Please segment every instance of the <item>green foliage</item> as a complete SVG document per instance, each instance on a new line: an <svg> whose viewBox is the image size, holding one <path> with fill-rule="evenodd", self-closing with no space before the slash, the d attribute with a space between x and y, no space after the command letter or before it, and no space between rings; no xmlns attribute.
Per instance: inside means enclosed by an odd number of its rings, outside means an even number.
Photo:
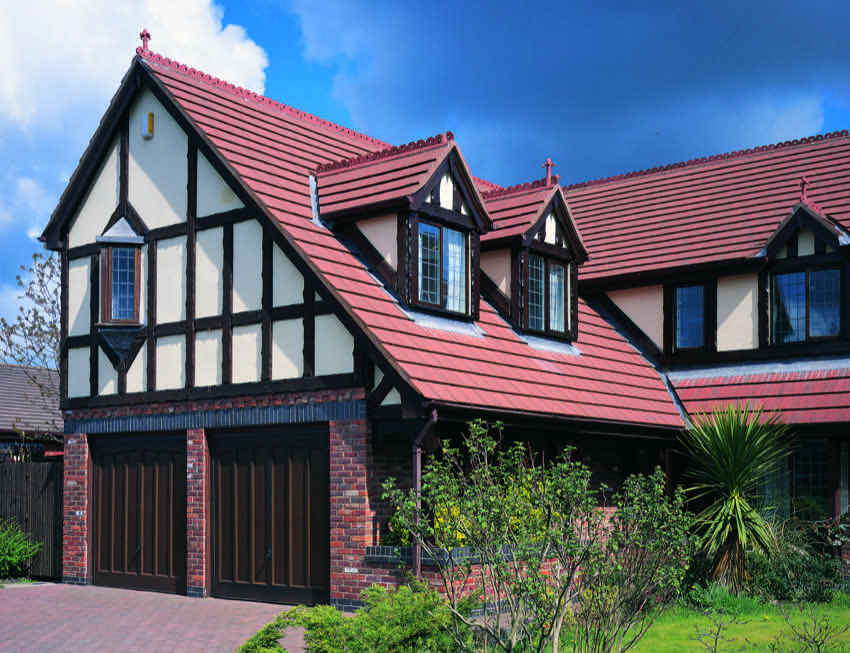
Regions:
<svg viewBox="0 0 850 653"><path fill-rule="evenodd" d="M0 578L16 578L28 575L32 560L42 547L41 543L32 542L29 535L21 530L20 525L12 519L0 521Z"/></svg>
<svg viewBox="0 0 850 653"><path fill-rule="evenodd" d="M807 554L785 551L777 554L750 553L747 557L747 564L752 577L749 587L750 592L767 600L782 601L829 603L837 592L841 579L841 563L836 558L819 554Z"/></svg>
<svg viewBox="0 0 850 653"><path fill-rule="evenodd" d="M403 586L394 591L375 585L364 591L363 596L366 606L351 616L347 616L330 606L318 606L311 608L299 608L289 613L290 622L305 627L305 642L312 653L447 653L455 650L455 641L447 632L452 620L444 601L436 592L421 585Z"/></svg>
<svg viewBox="0 0 850 653"><path fill-rule="evenodd" d="M252 636L241 646L237 649L237 653L287 653L287 650L279 645L278 640L284 635L286 628L291 625L291 619L288 613L282 613Z"/></svg>
<svg viewBox="0 0 850 653"><path fill-rule="evenodd" d="M717 582L713 582L704 587L698 584L692 587L687 594L687 604L700 613L716 615L728 614L737 617L757 614L763 611L764 603L757 598L743 594L737 594L730 592L728 588Z"/></svg>
<svg viewBox="0 0 850 653"><path fill-rule="evenodd" d="M616 498L617 511L609 521L597 502L597 492L590 484L590 469L566 456L546 465L521 443L503 444L500 428L478 421L470 423L463 450L447 447L424 468L420 514L414 492L397 489L391 481L383 486L401 521L425 555L435 560L453 618L453 633L463 650L468 650L468 632L492 651L558 651L563 627L575 620L579 635L574 638L574 649L584 651L625 650L640 638L665 603L676 592L696 542L688 535L692 520L684 510L684 497L680 491L672 500L665 497L665 477L660 470L650 478L630 478ZM468 617L469 601L479 602L475 620ZM464 557L452 547L463 541Z"/></svg>
<svg viewBox="0 0 850 653"><path fill-rule="evenodd" d="M388 546L395 546L399 547L404 546L410 546L411 542L410 532L404 525L397 510L390 519L388 533L381 540L381 545Z"/></svg>
<svg viewBox="0 0 850 653"><path fill-rule="evenodd" d="M686 474L695 482L692 490L695 498L707 496L713 501L697 518L705 539L706 547L712 558L711 579L720 581L735 591L741 591L747 578L745 553L749 548L772 551L775 547L772 529L759 511L759 489L767 477L778 471L789 450L786 426L779 421L778 415L764 415L762 410L732 404L715 409L710 415L703 414L681 437L691 464Z"/></svg>

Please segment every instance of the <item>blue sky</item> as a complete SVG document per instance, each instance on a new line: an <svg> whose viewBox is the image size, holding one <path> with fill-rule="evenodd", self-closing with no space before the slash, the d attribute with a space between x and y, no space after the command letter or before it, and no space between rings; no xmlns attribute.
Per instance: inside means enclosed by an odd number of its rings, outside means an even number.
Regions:
<svg viewBox="0 0 850 653"><path fill-rule="evenodd" d="M0 315L9 317L17 303L13 277L39 246L34 238L44 226L133 55L142 26L152 33L151 49L291 105L396 144L452 130L474 174L508 186L543 176L542 163L550 156L565 184L835 130L850 128L850 4L846 0L803 3L784 0L693 3L660 0L535 3L520 10L517 2L381 2L369 0L253 0L249 2L212 2L208 0L88 0L84 3L33 0L0 5Z"/></svg>

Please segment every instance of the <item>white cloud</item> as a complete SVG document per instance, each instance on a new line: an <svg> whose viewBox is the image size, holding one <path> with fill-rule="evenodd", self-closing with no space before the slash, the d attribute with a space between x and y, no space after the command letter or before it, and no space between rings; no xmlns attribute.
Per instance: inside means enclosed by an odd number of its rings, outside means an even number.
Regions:
<svg viewBox="0 0 850 653"><path fill-rule="evenodd" d="M223 24L223 11L210 0L139 0L132 2L109 0L29 0L25 2L3 2L0 6L0 127L24 129L31 135L45 129L57 131L73 124L81 114L101 114L140 43L138 33L146 27L152 35L150 49L261 93L265 84L266 53L248 37L242 27Z"/></svg>
<svg viewBox="0 0 850 653"><path fill-rule="evenodd" d="M6 229L11 228L27 232L27 236L33 239L37 237L46 224L51 212L57 201L38 180L28 177L17 177L2 186L4 192L0 193L0 233Z"/></svg>

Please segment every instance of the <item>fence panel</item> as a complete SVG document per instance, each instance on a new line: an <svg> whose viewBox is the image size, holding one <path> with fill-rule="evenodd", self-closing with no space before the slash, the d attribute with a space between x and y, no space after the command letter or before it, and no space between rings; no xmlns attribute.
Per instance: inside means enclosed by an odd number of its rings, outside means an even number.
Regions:
<svg viewBox="0 0 850 653"><path fill-rule="evenodd" d="M63 469L61 460L45 460L32 462L9 462L0 464L0 520L15 518L25 532L30 533L33 540L43 543L43 548L34 560L32 575L39 578L61 579L62 571L62 483Z"/></svg>

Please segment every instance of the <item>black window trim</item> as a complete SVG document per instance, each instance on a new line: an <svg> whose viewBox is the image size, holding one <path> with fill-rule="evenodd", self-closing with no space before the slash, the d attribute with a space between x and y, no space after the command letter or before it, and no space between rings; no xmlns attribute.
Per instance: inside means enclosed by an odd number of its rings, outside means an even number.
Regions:
<svg viewBox="0 0 850 653"><path fill-rule="evenodd" d="M664 286L663 295L663 350L666 355L716 352L717 314L717 278L707 279L707 280L668 284ZM683 348L676 347L676 329L678 318L676 311L676 289L681 288L694 287L703 286L703 344L699 346Z"/></svg>
<svg viewBox="0 0 850 653"><path fill-rule="evenodd" d="M473 306L476 300L471 290L472 283L473 231L469 229L464 229L464 220L450 221L435 220L429 215L418 215L415 219L411 219L410 224L412 240L410 268L412 281L410 296L410 304L415 307L449 316L464 318L472 318L474 313ZM443 236L445 228L461 233L465 240L465 255L464 268L465 272L464 285L465 311L459 312L446 308L447 294L443 289L442 276ZM440 263L438 267L440 274L440 304L435 304L422 300L419 295L419 261L420 253L419 244L420 224L430 225L439 229L440 249ZM458 214L459 218L466 217Z"/></svg>
<svg viewBox="0 0 850 653"><path fill-rule="evenodd" d="M846 337L847 325L847 268L840 255L818 254L811 256L781 259L760 278L760 283L764 284L766 293L766 306L759 319L765 320L765 332L768 346L775 348L796 347L833 342ZM805 290L806 294L805 309L805 338L795 342L775 342L773 306L775 287L775 279L777 275L798 273L805 272ZM840 323L837 336L816 336L809 336L810 322L809 273L814 270L831 270L837 270L839 282L839 304L838 311Z"/></svg>

